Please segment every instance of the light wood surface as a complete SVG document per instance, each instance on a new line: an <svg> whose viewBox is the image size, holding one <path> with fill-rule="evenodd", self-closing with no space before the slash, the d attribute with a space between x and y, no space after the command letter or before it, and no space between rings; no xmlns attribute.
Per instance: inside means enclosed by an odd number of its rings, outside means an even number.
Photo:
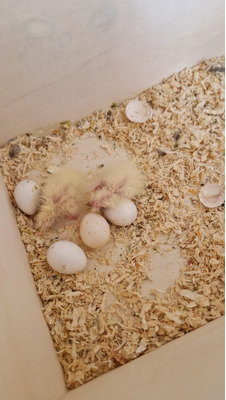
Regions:
<svg viewBox="0 0 226 400"><path fill-rule="evenodd" d="M194 331L161 347L160 348L106 374L64 395L60 400L117 400L121 399L126 400L213 400L224 400L224 335L225 319L222 317Z"/></svg>
<svg viewBox="0 0 226 400"><path fill-rule="evenodd" d="M49 332L41 311L41 305L37 296L26 255L25 250L22 244L16 222L7 194L0 177L0 255L0 369L0 400L54 400L67 393L61 368L58 361Z"/></svg>
<svg viewBox="0 0 226 400"><path fill-rule="evenodd" d="M21 1L11 0L0 3L0 42L1 64L0 71L1 79L0 102L0 145L10 138L33 129L46 126L67 119L75 120L88 113L135 95L173 73L213 56L221 56L224 52L224 0L218 0L95 0L91 1L71 0L64 2L60 0L25 0Z"/></svg>

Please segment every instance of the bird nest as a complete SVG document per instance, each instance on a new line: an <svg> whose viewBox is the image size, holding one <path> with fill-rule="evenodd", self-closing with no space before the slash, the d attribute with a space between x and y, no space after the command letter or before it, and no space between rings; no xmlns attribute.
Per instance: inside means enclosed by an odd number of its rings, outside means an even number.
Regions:
<svg viewBox="0 0 226 400"><path fill-rule="evenodd" d="M208 183L224 186L224 57L209 60L173 75L139 95L139 100L146 102L152 109L152 117L143 123L129 122L125 112L128 101L91 114L77 122L65 121L54 129L49 129L47 135L41 136L35 132L27 133L12 140L0 149L2 175L14 207L17 222L28 257L36 288L42 302L42 311L52 337L55 348L64 372L67 388L74 388L96 377L193 330L224 314L224 204L211 208L205 207L200 201L199 194L202 186ZM109 243L101 250L92 250L82 243L78 230L78 223L73 221L42 232L35 226L35 217L26 215L17 208L13 195L16 184L26 176L41 181L64 165L75 167L90 174L112 161L116 162L122 159L131 159L145 176L145 192L135 200L139 215L132 225L125 227L111 226L111 237ZM86 253L88 264L84 271L71 275L60 274L52 270L45 259L49 245L60 238L76 242Z"/></svg>

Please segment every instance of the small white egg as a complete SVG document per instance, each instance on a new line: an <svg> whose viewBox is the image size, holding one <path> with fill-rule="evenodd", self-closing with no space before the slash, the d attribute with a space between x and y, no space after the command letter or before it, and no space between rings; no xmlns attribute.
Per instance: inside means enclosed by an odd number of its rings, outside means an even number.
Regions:
<svg viewBox="0 0 226 400"><path fill-rule="evenodd" d="M20 182L17 185L14 192L14 197L17 204L20 209L25 213L29 215L34 215L38 208L39 198L41 191L39 185L35 182L29 179L25 179Z"/></svg>
<svg viewBox="0 0 226 400"><path fill-rule="evenodd" d="M110 228L108 223L105 219L105 218L98 214L94 213L87 213L83 218L80 224L80 234L81 238L86 245L91 248L96 249L100 248L107 244L108 241L110 237Z"/></svg>
<svg viewBox="0 0 226 400"><path fill-rule="evenodd" d="M86 267L87 263L87 258L84 252L79 246L72 242L66 240L62 240L54 243L50 246L47 252L47 261L50 266L56 271L60 273L67 274L73 274L77 272L81 271Z"/></svg>
<svg viewBox="0 0 226 400"><path fill-rule="evenodd" d="M137 209L135 204L130 200L124 199L115 207L113 208L109 207L104 209L103 213L107 220L116 225L121 226L125 226L129 225L133 223L137 217Z"/></svg>

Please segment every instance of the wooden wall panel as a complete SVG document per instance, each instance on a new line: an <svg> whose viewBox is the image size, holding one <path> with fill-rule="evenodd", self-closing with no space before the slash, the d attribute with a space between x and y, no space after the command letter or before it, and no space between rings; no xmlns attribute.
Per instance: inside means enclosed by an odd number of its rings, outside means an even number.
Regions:
<svg viewBox="0 0 226 400"><path fill-rule="evenodd" d="M135 95L173 73L213 56L218 56L224 54L224 0L218 0L100 0L68 0L64 2L60 0L25 0L18 2L14 0L9 0L0 3L0 50L1 58L0 77L1 81L0 100L0 145L15 135L67 119L74 120L90 112Z"/></svg>

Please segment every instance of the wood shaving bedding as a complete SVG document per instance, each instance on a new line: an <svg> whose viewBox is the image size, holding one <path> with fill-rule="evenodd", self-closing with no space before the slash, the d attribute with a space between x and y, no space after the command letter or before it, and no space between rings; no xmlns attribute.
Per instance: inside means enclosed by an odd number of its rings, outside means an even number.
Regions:
<svg viewBox="0 0 226 400"><path fill-rule="evenodd" d="M131 122L125 117L125 109L128 101L91 114L75 123L65 121L43 138L30 133L15 138L0 149L1 170L13 205L22 240L26 249L37 291L42 301L42 310L50 331L64 373L67 386L72 389L98 376L195 329L224 314L224 205L209 210L200 203L198 195L201 187L208 182L224 185L224 57L212 59L173 75L139 95L139 100L146 101L153 109L152 118L141 125ZM42 234L35 227L34 218L26 216L16 207L13 195L15 185L32 171L38 171L39 179L46 177L58 164L63 165L76 156L79 140L89 137L98 139L102 151L106 151L108 158L121 147L144 173L146 180L145 194L136 200L138 218L130 227L118 227L111 225L111 239L109 244L99 251L89 249L82 243L75 225L71 224ZM151 267L150 251L161 252L163 244L177 246L184 261L179 277L164 294L152 288L148 296L142 295L142 286L151 279L146 267ZM90 267L75 275L62 275L52 270L47 264L46 253L51 243L59 239L72 240L82 247L89 259ZM99 159L97 164L102 165L103 160ZM114 252L118 245L118 255Z"/></svg>

